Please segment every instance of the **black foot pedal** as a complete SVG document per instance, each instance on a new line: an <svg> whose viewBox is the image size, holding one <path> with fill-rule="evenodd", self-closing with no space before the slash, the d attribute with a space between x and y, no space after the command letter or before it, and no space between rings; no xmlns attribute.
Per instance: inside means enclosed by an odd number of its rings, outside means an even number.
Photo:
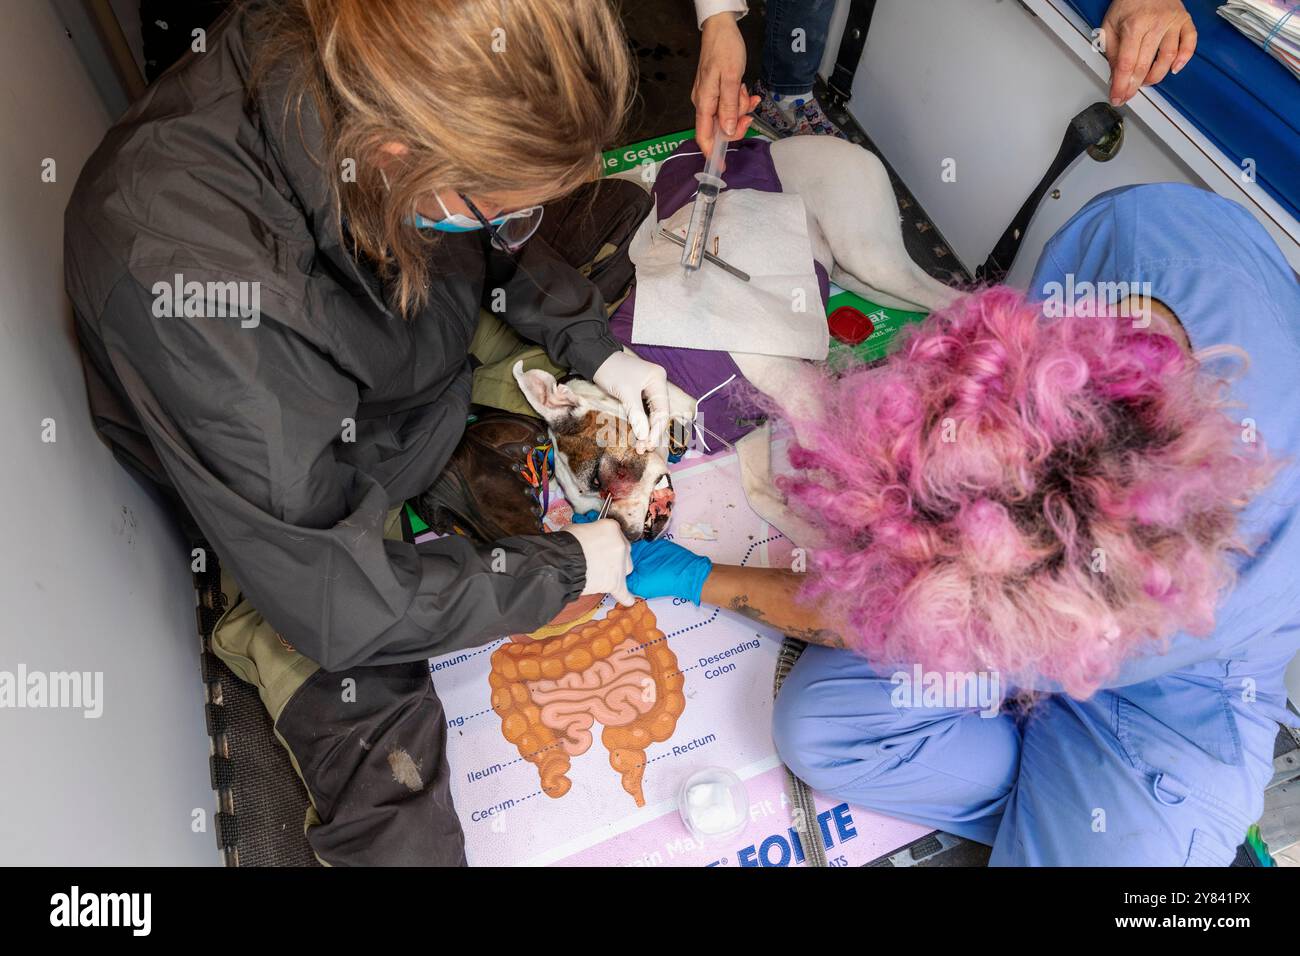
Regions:
<svg viewBox="0 0 1300 956"><path fill-rule="evenodd" d="M1072 119L1057 154L1039 183L1026 200L982 266L976 270L976 281L993 285L1002 282L1011 268L1033 215L1045 194L1068 168L1085 152L1097 162L1107 162L1117 155L1123 143L1123 116L1107 102L1097 102L1086 108Z"/></svg>

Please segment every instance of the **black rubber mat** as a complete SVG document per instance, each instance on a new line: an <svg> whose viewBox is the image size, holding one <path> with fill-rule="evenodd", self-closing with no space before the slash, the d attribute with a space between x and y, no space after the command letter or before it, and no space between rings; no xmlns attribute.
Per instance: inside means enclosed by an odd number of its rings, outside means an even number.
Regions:
<svg viewBox="0 0 1300 956"><path fill-rule="evenodd" d="M309 803L306 792L293 769L286 752L273 733L272 723L255 688L236 677L210 650L211 633L224 608L217 556L208 548L207 571L193 576L198 597L196 612L201 641L206 723L212 743L210 761L212 786L217 796L216 834L218 846L228 866L319 866L303 833L304 816Z"/></svg>

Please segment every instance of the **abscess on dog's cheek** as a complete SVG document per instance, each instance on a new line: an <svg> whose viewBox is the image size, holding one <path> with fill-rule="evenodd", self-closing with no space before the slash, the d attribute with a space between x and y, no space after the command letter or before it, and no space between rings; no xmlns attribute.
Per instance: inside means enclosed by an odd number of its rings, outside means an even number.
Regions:
<svg viewBox="0 0 1300 956"><path fill-rule="evenodd" d="M574 511L580 513L600 507L608 496L613 498L613 506L608 516L618 520L629 538L656 536L664 531L672 505L673 493L663 457L654 453L639 453L623 440L630 435L624 422L603 412L589 411L584 414L573 414L550 424L556 451L556 474Z"/></svg>
<svg viewBox="0 0 1300 956"><path fill-rule="evenodd" d="M645 457L617 453L624 450L607 450L598 459L599 477L603 489L619 499L635 495L638 491L646 466Z"/></svg>

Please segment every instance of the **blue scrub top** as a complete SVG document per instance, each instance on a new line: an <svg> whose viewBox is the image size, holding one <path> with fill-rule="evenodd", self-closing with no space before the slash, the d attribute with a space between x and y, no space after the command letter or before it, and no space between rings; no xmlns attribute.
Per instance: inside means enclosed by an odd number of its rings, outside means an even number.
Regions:
<svg viewBox="0 0 1300 956"><path fill-rule="evenodd" d="M1241 407L1228 410L1236 419L1254 419L1258 433L1274 456L1290 460L1274 481L1241 514L1241 530L1255 553L1236 561L1239 580L1219 605L1216 630L1208 639L1177 634L1166 653L1133 657L1108 687L1130 685L1189 668L1215 668L1214 662L1275 677L1300 648L1300 418L1300 282L1270 236L1244 208L1213 193L1184 184L1150 184L1122 188L1099 195L1071 219L1046 246L1028 291L1032 298L1047 299L1053 282L1064 288L1071 273L1076 290L1082 282L1150 283L1150 294L1168 306L1180 319L1195 350L1230 343L1247 351L1251 364L1234 382L1230 392Z"/></svg>

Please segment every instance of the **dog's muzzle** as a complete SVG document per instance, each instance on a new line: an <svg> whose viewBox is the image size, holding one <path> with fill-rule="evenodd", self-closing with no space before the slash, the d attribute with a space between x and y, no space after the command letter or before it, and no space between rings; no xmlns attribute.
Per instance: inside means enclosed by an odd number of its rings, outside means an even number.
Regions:
<svg viewBox="0 0 1300 956"><path fill-rule="evenodd" d="M668 528L675 497L670 477L666 472L656 484L650 496L643 528L643 540L652 540L662 535Z"/></svg>

